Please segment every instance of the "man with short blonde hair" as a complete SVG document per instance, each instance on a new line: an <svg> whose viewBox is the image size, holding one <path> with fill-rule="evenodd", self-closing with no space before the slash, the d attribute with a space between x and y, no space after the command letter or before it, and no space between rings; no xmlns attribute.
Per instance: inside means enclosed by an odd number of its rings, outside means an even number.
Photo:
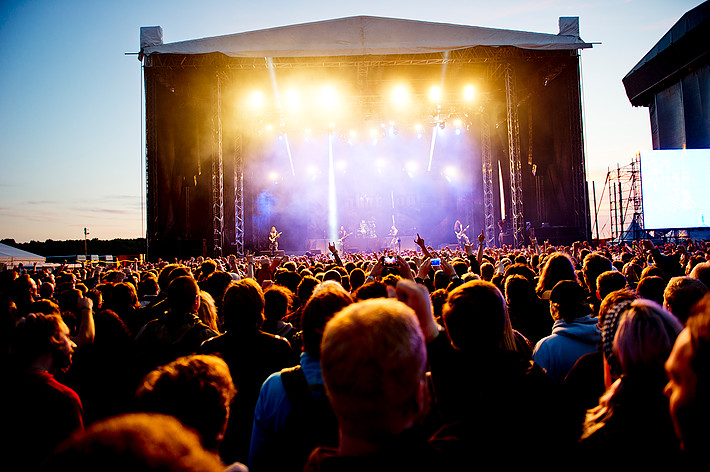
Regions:
<svg viewBox="0 0 710 472"><path fill-rule="evenodd" d="M326 391L339 423L340 441L337 449L318 448L312 453L305 470L319 470L357 467L363 470L436 470L444 464L444 457L428 440L416 434L417 426L427 411L429 398L426 377L427 354L425 340L415 312L404 303L391 299L378 298L361 301L345 308L327 324L321 346L321 364Z"/></svg>

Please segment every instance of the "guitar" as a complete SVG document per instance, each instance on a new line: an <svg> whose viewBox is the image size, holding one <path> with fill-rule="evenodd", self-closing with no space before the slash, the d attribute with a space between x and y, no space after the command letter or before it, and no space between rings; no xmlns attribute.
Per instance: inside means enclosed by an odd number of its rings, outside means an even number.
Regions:
<svg viewBox="0 0 710 472"><path fill-rule="evenodd" d="M341 243L353 233L351 232L352 233L348 233L338 239L338 243Z"/></svg>
<svg viewBox="0 0 710 472"><path fill-rule="evenodd" d="M465 233L469 227L471 225L468 225L459 232L455 231L456 236L458 240L464 240L467 244L469 240L466 234Z"/></svg>
<svg viewBox="0 0 710 472"><path fill-rule="evenodd" d="M269 242L271 243L275 243L282 233L283 232L279 232L275 234L271 234L270 232L269 238Z"/></svg>

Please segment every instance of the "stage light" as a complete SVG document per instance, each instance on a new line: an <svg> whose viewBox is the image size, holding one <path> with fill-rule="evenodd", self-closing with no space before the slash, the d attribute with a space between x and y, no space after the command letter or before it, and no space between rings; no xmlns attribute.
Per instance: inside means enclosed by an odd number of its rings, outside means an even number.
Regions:
<svg viewBox="0 0 710 472"><path fill-rule="evenodd" d="M300 104L300 100L298 95L296 91L292 89L286 91L284 95L284 100L285 104L289 109L293 110L297 110Z"/></svg>
<svg viewBox="0 0 710 472"><path fill-rule="evenodd" d="M269 132L273 130L273 125L269 124L268 123L265 127L266 131L270 131Z"/></svg>
<svg viewBox="0 0 710 472"><path fill-rule="evenodd" d="M277 172L273 172L273 171L268 174L268 179L274 183L277 183L278 178L279 180L279 175Z"/></svg>
<svg viewBox="0 0 710 472"><path fill-rule="evenodd" d="M371 137L376 138L378 135L378 130L375 128L371 128L369 133Z"/></svg>
<svg viewBox="0 0 710 472"><path fill-rule="evenodd" d="M475 88L471 85L467 85L464 89L464 99L469 102L474 100L476 93Z"/></svg>
<svg viewBox="0 0 710 472"><path fill-rule="evenodd" d="M454 120L454 125L458 128L460 128L462 125L462 121L461 119L458 119Z"/></svg>
<svg viewBox="0 0 710 472"><path fill-rule="evenodd" d="M253 108L257 108L258 109L263 107L264 103L264 98L263 94L259 91L254 91L256 92L253 92L250 98L250 103Z"/></svg>
<svg viewBox="0 0 710 472"><path fill-rule="evenodd" d="M392 94L392 99L395 105L401 106L407 104L409 101L409 96L407 90L404 86L400 85L393 89Z"/></svg>
<svg viewBox="0 0 710 472"><path fill-rule="evenodd" d="M355 138L357 135L357 131L355 130L350 130L349 133L350 138Z"/></svg>
<svg viewBox="0 0 710 472"><path fill-rule="evenodd" d="M414 125L414 127L415 131L420 132L422 131L422 125L418 123Z"/></svg>
<svg viewBox="0 0 710 472"><path fill-rule="evenodd" d="M415 161L411 161L407 163L406 163L405 167L408 173L411 173L409 174L416 172L418 169L418 163Z"/></svg>
<svg viewBox="0 0 710 472"><path fill-rule="evenodd" d="M430 88L429 96L431 101L435 103L439 103L441 100L442 95L440 87L434 86Z"/></svg>
<svg viewBox="0 0 710 472"><path fill-rule="evenodd" d="M323 108L332 109L336 107L338 103L338 97L336 92L334 88L330 86L326 86L321 89L320 94L321 105Z"/></svg>
<svg viewBox="0 0 710 472"><path fill-rule="evenodd" d="M453 166L448 166L444 168L443 173L444 177L448 180L446 181L451 181L456 178L458 170Z"/></svg>

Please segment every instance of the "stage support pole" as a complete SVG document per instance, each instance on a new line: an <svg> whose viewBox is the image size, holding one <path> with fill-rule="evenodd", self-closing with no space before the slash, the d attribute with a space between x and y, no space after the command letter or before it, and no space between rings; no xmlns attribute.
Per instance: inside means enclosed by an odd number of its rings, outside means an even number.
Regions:
<svg viewBox="0 0 710 472"><path fill-rule="evenodd" d="M216 78L216 86L217 102L215 130L216 138L216 153L212 153L211 168L212 202L213 238L213 257L222 257L224 220L223 180L222 125L222 111L221 80L218 72Z"/></svg>
<svg viewBox="0 0 710 472"><path fill-rule="evenodd" d="M481 142L482 166L483 179L484 223L484 233L487 248L495 246L494 221L493 184L493 168L491 151L490 128L490 116L488 110L484 109L482 113Z"/></svg>
<svg viewBox="0 0 710 472"><path fill-rule="evenodd" d="M236 137L235 150L233 158L233 171L235 210L235 243L237 256L245 256L244 243L245 245L244 210L244 175L243 162L242 139L241 133L237 133Z"/></svg>
<svg viewBox="0 0 710 472"><path fill-rule="evenodd" d="M524 227L521 166L520 157L520 147L519 124L517 90L515 73L511 65L508 64L505 71L506 98L509 159L511 198L511 215L513 239L513 246L518 249L523 244L522 237L522 228Z"/></svg>

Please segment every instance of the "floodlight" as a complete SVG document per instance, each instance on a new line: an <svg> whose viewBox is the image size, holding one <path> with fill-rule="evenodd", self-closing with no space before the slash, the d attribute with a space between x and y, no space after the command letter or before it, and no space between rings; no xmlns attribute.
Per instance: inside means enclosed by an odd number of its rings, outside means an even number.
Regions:
<svg viewBox="0 0 710 472"><path fill-rule="evenodd" d="M440 102L442 95L441 89L436 86L432 86L429 93L430 100L436 103Z"/></svg>
<svg viewBox="0 0 710 472"><path fill-rule="evenodd" d="M325 108L333 108L337 103L337 94L334 88L330 86L326 86L321 89L320 96L321 106Z"/></svg>
<svg viewBox="0 0 710 472"><path fill-rule="evenodd" d="M285 103L288 108L293 110L297 110L300 104L300 100L298 95L296 91L292 89L286 91L284 95L284 99Z"/></svg>
<svg viewBox="0 0 710 472"><path fill-rule="evenodd" d="M472 101L475 97L476 92L474 87L471 85L467 85L464 89L464 99L467 101Z"/></svg>
<svg viewBox="0 0 710 472"><path fill-rule="evenodd" d="M408 102L409 98L407 91L405 87L400 85L393 89L392 94L392 99L395 104L400 106L405 104Z"/></svg>
<svg viewBox="0 0 710 472"><path fill-rule="evenodd" d="M264 104L264 98L263 94L259 91L254 91L251 96L250 98L250 102L253 108L261 108Z"/></svg>

